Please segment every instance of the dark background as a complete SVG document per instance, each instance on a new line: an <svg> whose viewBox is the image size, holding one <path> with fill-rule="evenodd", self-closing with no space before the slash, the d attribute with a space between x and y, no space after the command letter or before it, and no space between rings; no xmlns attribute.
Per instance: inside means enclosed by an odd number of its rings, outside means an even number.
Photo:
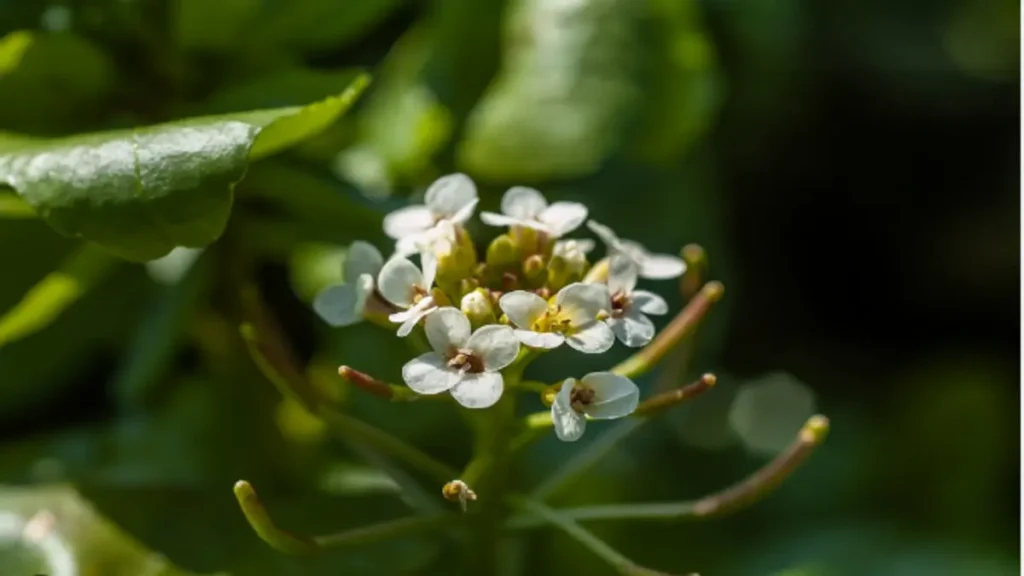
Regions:
<svg viewBox="0 0 1024 576"><path fill-rule="evenodd" d="M461 169L477 180L487 210L509 184L532 184L552 198L584 201L594 218L662 253L697 242L709 253L711 276L726 283L726 297L702 331L690 372L718 372L722 384L700 401L674 411L630 440L556 504L692 498L732 483L762 464L813 410L831 417L829 441L777 494L739 515L703 523L598 525L595 531L639 562L667 570L722 574L1010 574L1019 571L1019 340L1019 6L1005 0L686 2L673 21L666 1L639 11L608 1L610 20L566 17L561 31L599 30L579 70L607 83L572 91L566 105L607 111L575 142L544 141L524 120L516 131L473 133L474 111L491 98L542 126L561 117L533 101L528 74L509 74L499 56L535 46L498 4L471 0L331 2L225 2L245 18L192 2L67 2L0 1L0 28L75 38L95 49L55 47L0 77L0 130L49 136L153 123L196 114L307 103L340 91L360 66L377 78L353 114L313 142L254 166L239 188L230 228L187 276L200 288L160 287L139 265L121 264L40 332L0 347L1 506L16 513L49 505L89 550L80 557L83 574L137 574L150 556L90 527L104 518L186 571L248 574L450 573L459 549L419 539L298 561L269 551L247 529L230 495L234 479L252 479L281 522L312 533L397 515L403 507L361 463L280 399L240 352L230 313L237 294L229 264L240 249L255 254L264 295L318 379L337 389L333 368L343 362L395 380L406 354L390 335L370 326L331 331L308 310L312 293L339 276L337 246L363 236L386 250L378 219L440 174ZM0 221L0 305L11 308L76 246L33 219L6 217ZM433 408L388 405L341 390L352 411L461 467L469 451L457 418ZM605 568L560 534L546 530L522 540L523 572L599 574ZM627 355L618 347L609 359L564 355L538 361L538 379L599 369ZM141 381L123 378L146 333L172 353ZM339 159L361 147L375 150L390 191L383 192ZM520 476L540 479L572 451L547 440L532 452ZM711 55L678 69L666 54L671 41L686 36ZM610 133L612 143L582 170L551 161L586 153ZM754 422L739 422L729 409L744 395L758 408ZM571 71L580 57L554 51L539 60ZM446 113L404 98L426 86ZM636 21L643 43L621 39L616 25ZM0 562L21 562L25 553L3 544ZM651 287L680 306L671 281ZM639 91L618 100L608 95L622 87ZM168 307L176 321L151 324ZM494 232L475 225L479 246ZM656 375L639 381L645 391L657 386ZM388 53L401 37L409 49ZM409 41L413 25L427 32ZM684 137L663 137L667 125Z"/></svg>

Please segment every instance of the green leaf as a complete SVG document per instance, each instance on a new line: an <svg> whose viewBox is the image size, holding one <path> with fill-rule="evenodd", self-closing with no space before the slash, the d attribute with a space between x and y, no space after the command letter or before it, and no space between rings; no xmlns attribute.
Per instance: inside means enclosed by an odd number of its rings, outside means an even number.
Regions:
<svg viewBox="0 0 1024 576"><path fill-rule="evenodd" d="M214 2L207 0L177 0L177 38L180 46L185 49L210 52L225 52L235 47L241 40L252 17L259 12L262 5L261 0L218 0Z"/></svg>
<svg viewBox="0 0 1024 576"><path fill-rule="evenodd" d="M62 134L72 130L85 128L98 117L115 85L116 70L109 56L87 40L70 33L13 32L0 40L0 123L5 129L38 134Z"/></svg>
<svg viewBox="0 0 1024 576"><path fill-rule="evenodd" d="M313 0L278 0L269 6L249 30L249 37L262 42L299 50L318 50L337 49L367 33L402 4L404 0L337 0L333 1Z"/></svg>
<svg viewBox="0 0 1024 576"><path fill-rule="evenodd" d="M33 40L33 36L31 32L25 31L15 31L4 36L0 41L0 75L8 73L16 69L25 53L30 46Z"/></svg>
<svg viewBox="0 0 1024 576"><path fill-rule="evenodd" d="M59 269L49 274L30 290L18 304L0 316L0 347L34 333L44 328L56 319L64 309L76 301L80 296L91 288L113 268L117 261L101 250L88 245L84 245L66 259Z"/></svg>
<svg viewBox="0 0 1024 576"><path fill-rule="evenodd" d="M15 189L52 227L63 234L85 238L124 258L138 262L160 257L177 246L202 247L214 241L223 231L230 213L234 186L244 176L248 163L281 151L325 129L347 110L369 81L362 75L343 94L306 106L257 111L191 119L139 129L80 135L56 140L5 137L0 143L0 179Z"/></svg>
<svg viewBox="0 0 1024 576"><path fill-rule="evenodd" d="M589 175L614 151L644 95L636 82L639 71L635 46L642 41L639 32L639 18L644 3L631 0L583 0L569 4L555 0L512 0L507 14L502 69L467 120L464 140L460 144L457 159L462 168L489 180L508 181L531 181Z"/></svg>

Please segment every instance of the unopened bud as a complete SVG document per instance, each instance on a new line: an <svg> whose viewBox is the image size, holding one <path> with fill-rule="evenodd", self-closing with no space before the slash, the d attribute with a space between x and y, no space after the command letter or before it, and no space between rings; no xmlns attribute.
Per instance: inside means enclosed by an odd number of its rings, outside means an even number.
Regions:
<svg viewBox="0 0 1024 576"><path fill-rule="evenodd" d="M462 480L456 479L445 484L442 489L442 493L446 500L460 503L461 508L465 513L468 501L474 501L478 498L473 490Z"/></svg>
<svg viewBox="0 0 1024 576"><path fill-rule="evenodd" d="M545 264L542 256L535 254L528 257L523 263L523 272L527 284L531 286L541 286L546 278L545 268Z"/></svg>
<svg viewBox="0 0 1024 576"><path fill-rule="evenodd" d="M438 261L437 276L438 284L444 286L457 286L461 279L471 276L477 264L477 257L476 250L471 237L465 229L457 225L454 229L454 235L450 244L440 251L435 252Z"/></svg>
<svg viewBox="0 0 1024 576"><path fill-rule="evenodd" d="M441 288L435 287L430 290L430 294L436 306L439 307L451 306L451 301L446 293L441 289Z"/></svg>
<svg viewBox="0 0 1024 576"><path fill-rule="evenodd" d="M554 246L552 253L553 259L556 257L562 259L565 263L567 273L573 275L581 277L585 271L587 264L587 260L586 255L576 241L572 240L558 241Z"/></svg>
<svg viewBox="0 0 1024 576"><path fill-rule="evenodd" d="M462 298L460 307L462 312L466 315L474 329L484 325L496 323L497 319L494 311L494 307L489 294L486 289L477 289L468 293Z"/></svg>
<svg viewBox="0 0 1024 576"><path fill-rule="evenodd" d="M489 269L496 271L501 271L517 267L521 260L520 252L509 235L498 235L491 243L488 247L486 257L486 263Z"/></svg>

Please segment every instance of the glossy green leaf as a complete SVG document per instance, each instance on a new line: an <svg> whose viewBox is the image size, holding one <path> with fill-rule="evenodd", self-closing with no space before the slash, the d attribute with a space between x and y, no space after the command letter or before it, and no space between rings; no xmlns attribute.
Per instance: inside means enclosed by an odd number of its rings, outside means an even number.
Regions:
<svg viewBox="0 0 1024 576"><path fill-rule="evenodd" d="M199 247L213 242L222 233L230 213L234 186L244 176L248 163L281 151L323 130L343 114L369 82L365 76L358 79L341 95L300 108L283 108L192 119L140 129L81 135L55 140L17 138L0 141L0 179L15 189L50 225L61 233L85 238L126 259L140 261L161 257L177 245Z"/></svg>
<svg viewBox="0 0 1024 576"><path fill-rule="evenodd" d="M0 317L0 347L41 330L55 320L64 309L76 301L80 296L91 288L119 263L108 254L90 245L84 245L68 257L58 269L48 275L29 291L20 302Z"/></svg>

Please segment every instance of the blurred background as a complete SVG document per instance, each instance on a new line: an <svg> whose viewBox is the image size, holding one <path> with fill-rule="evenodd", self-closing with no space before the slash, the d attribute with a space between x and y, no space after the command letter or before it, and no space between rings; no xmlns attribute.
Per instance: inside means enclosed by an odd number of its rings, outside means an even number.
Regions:
<svg viewBox="0 0 1024 576"><path fill-rule="evenodd" d="M734 516L697 523L602 523L592 529L639 563L669 571L715 575L998 575L1019 573L1019 4L1010 0L870 0L741 2L736 0L66 0L2 0L0 7L0 131L46 137L146 125L192 116L307 104L342 92L361 70L374 76L371 87L338 123L282 154L253 163L237 188L227 232L205 250L180 250L147 265L128 263L57 233L5 191L0 197L0 574L81 575L184 575L451 574L462 552L447 539L409 539L298 559L277 554L256 538L237 509L230 487L239 477L251 480L280 524L308 534L353 527L405 513L392 482L281 397L251 363L237 331L240 285L253 273L265 300L309 368L309 376L353 412L461 469L471 448L451 404L392 405L346 389L334 371L343 362L396 382L409 352L393 335L370 325L331 330L309 308L316 291L340 280L345 244L362 237L387 250L381 215L420 197L434 177L458 170L477 180L484 209L494 210L508 185L532 184L552 199L583 201L596 219L662 253L698 242L709 253L709 275L727 288L693 345L687 378L713 370L721 386L649 425L610 454L585 480L551 501L558 505L697 498L742 478L781 450L813 411L829 415L833 430L826 444L775 495ZM525 532L507 574L606 574L608 569L559 532ZM617 346L609 359L559 351L538 361L527 373L546 381L604 368L628 354ZM17 528L38 509L51 510L70 554L21 543ZM517 474L534 483L580 448L548 439L533 447ZM638 381L644 392L678 384L657 371ZM676 309L684 303L674 282L651 283ZM497 231L472 226L479 245Z"/></svg>

